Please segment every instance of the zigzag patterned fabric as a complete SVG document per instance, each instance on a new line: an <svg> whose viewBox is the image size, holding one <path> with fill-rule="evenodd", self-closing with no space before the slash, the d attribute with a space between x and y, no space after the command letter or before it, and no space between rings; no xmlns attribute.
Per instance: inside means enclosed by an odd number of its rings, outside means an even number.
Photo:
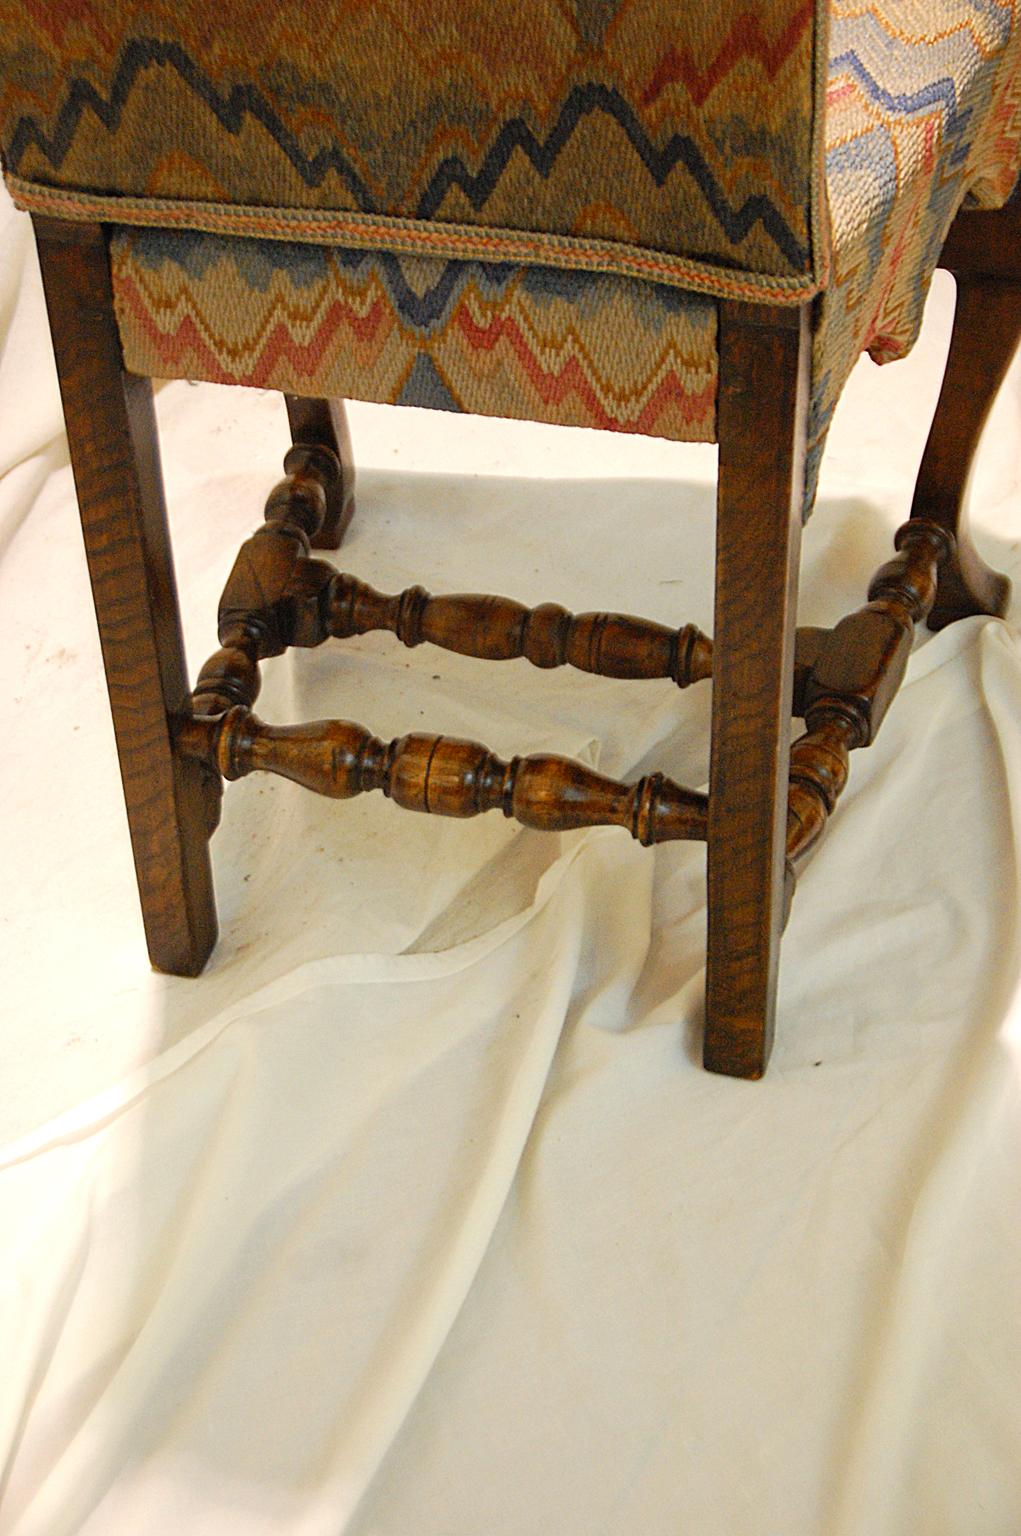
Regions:
<svg viewBox="0 0 1021 1536"><path fill-rule="evenodd" d="M112 243L115 300L128 365L134 372L248 384L296 393L318 393L690 440L714 441L717 369L716 304L703 296L635 279L522 265L455 261L187 233L121 230Z"/></svg>
<svg viewBox="0 0 1021 1536"><path fill-rule="evenodd" d="M965 196L992 207L1008 198L1021 161L1021 0L873 0L680 7L662 0L525 0L502 14L498 30L481 0L321 0L311 43L308 8L288 14L266 0L231 0L213 24L192 0L172 9L121 0L112 19L100 0L0 1L0 117L10 188L22 204L70 217L120 219L111 249L118 317L128 367L158 377L192 377L700 440L712 440L717 369L715 295L732 294L790 303L816 292L807 511L830 418L848 373L863 349L882 362L909 350L948 224ZM811 51L826 34L824 198L812 170L816 90Z"/></svg>
<svg viewBox="0 0 1021 1536"><path fill-rule="evenodd" d="M289 7L269 0L52 0L0 0L0 132L9 186L21 205L65 216L376 248L441 257L518 260L665 280L707 291L795 296L816 291L825 254L813 226L822 205L817 103L824 81L814 68L814 46L826 12L809 0L719 0L695 6L655 0L436 0L321 0Z"/></svg>
<svg viewBox="0 0 1021 1536"><path fill-rule="evenodd" d="M1021 3L1017 0L833 0L826 113L826 175L831 227L831 274L821 298L814 337L806 505L812 504L826 433L843 386L862 350L880 364L904 356L917 337L929 284L953 216L965 200L988 207L1002 206L1011 194L1021 168Z"/></svg>

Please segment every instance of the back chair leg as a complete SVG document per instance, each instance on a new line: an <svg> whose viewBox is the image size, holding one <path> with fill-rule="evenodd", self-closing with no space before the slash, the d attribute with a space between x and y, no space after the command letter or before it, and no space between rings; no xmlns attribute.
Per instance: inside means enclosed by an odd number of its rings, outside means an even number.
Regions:
<svg viewBox="0 0 1021 1536"><path fill-rule="evenodd" d="M350 433L343 401L285 395L285 399L293 445L298 446L320 446L329 449L339 461L341 470L340 479L328 487L326 514L321 527L311 541L313 548L334 550L338 548L354 513L355 472Z"/></svg>
<svg viewBox="0 0 1021 1536"><path fill-rule="evenodd" d="M810 312L726 301L720 305L719 466L717 524L712 727L708 824L708 937L704 1063L709 1070L755 1079L765 1071L773 1038L779 948L785 913L785 854L796 603L802 508Z"/></svg>
<svg viewBox="0 0 1021 1536"><path fill-rule="evenodd" d="M36 217L35 228L106 674L149 954L157 969L184 975L199 974L215 942L217 932L208 843L218 813L219 785L206 770L174 749L173 729L190 711L184 652L165 510L151 383L124 372L114 312L106 242L102 226Z"/></svg>
<svg viewBox="0 0 1021 1536"><path fill-rule="evenodd" d="M941 568L936 602L928 619L929 628L939 629L961 618L977 614L1004 615L1010 596L1010 580L984 563L972 542L965 500L972 462L988 415L1021 339L1021 204L994 211L966 211L958 214L939 263L954 273L958 293L953 330L943 383L915 489L911 517L940 525L954 536L954 549Z"/></svg>

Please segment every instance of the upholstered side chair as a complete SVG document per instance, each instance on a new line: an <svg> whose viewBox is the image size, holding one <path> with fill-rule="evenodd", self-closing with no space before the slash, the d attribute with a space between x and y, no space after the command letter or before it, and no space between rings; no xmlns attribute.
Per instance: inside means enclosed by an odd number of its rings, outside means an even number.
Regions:
<svg viewBox="0 0 1021 1536"><path fill-rule="evenodd" d="M847 777L849 752L872 742L902 676L915 625L1004 612L1008 584L977 557L962 516L963 485L985 416L1021 333L1021 210L1011 199L1021 160L1021 27L1017 0L707 0L699 6L652 0L323 0L297 7L259 0L0 0L0 140L9 192L34 221L108 683L149 953L158 969L199 974L217 937L209 848L225 781L261 769L340 798L377 788L406 808L461 817L496 809L536 829L618 823L643 843L698 837L708 843L707 1067L752 1078L765 1070L773 1032L778 952L799 863L821 834ZM337 548L353 509L353 470L343 397L719 443L714 638L620 614L581 614L478 595L380 594L311 552ZM712 676L711 770L707 796L653 774L624 785L555 755L499 760L482 745L418 733L387 741L348 720L277 729L254 715L260 662L285 650L374 629L476 655L682 685ZM910 513L862 608L829 630L796 627L799 544L833 407L859 353L895 359L913 344L932 271L941 263L957 277L958 301L947 373ZM293 442L261 527L239 553L219 606L219 648L188 688L165 514L150 380L182 377L266 387L285 393Z"/></svg>

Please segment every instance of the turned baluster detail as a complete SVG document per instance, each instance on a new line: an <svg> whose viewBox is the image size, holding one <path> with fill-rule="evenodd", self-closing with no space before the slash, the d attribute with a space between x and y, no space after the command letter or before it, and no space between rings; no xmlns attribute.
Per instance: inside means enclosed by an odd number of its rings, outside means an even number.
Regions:
<svg viewBox="0 0 1021 1536"><path fill-rule="evenodd" d="M618 613L591 612L576 615L553 602L530 608L510 598L481 594L432 595L421 586L412 586L397 594L383 594L349 574L335 572L323 562L310 561L297 570L290 591L290 643L314 646L331 637L344 638L379 630L391 632L409 648L427 642L458 653L489 661L522 658L543 669L569 665L586 672L624 679L670 678L682 687L712 675L712 643L694 624L676 630L658 623Z"/></svg>
<svg viewBox="0 0 1021 1536"><path fill-rule="evenodd" d="M231 779L259 769L286 776L323 794L344 798L376 788L407 808L461 817L499 808L530 826L553 830L600 824L621 824L643 843L702 835L706 801L657 774L625 786L561 757L544 755L502 762L481 745L417 734L385 744L349 721L277 729L264 725L250 712L259 691L259 661L292 645L310 646L375 630L390 631L409 647L427 642L482 659L524 658L542 669L563 665L617 678L671 678L681 687L712 674L712 643L692 624L678 630L618 613L572 613L555 603L529 607L502 597L464 593L434 597L419 585L388 595L310 556L310 541L323 523L329 483L341 470L329 448L299 446L285 458L286 479L268 497L265 525L243 545L224 591L219 614L220 649L203 667L193 699L196 717L181 733L181 749ZM849 753L872 742L903 677L916 624L928 615L936 597L939 567L953 552L953 536L939 525L915 518L896 533L897 555L874 576L867 605L829 630L799 630L795 705L808 727L791 751L787 844L788 874L821 835L847 780Z"/></svg>
<svg viewBox="0 0 1021 1536"><path fill-rule="evenodd" d="M871 744L902 681L912 643L915 625L927 615L935 599L939 566L952 549L952 536L936 525L918 521L906 523L896 534L897 556L880 568L870 585L868 605L846 617L824 635L803 690L803 710L808 722L814 709L831 704L857 715L862 723L862 746Z"/></svg>
<svg viewBox="0 0 1021 1536"><path fill-rule="evenodd" d="M913 626L927 618L936 599L940 566L954 553L953 533L936 523L917 518L902 525L896 532L894 542L898 554L879 569L869 586L869 607L894 612L900 609Z"/></svg>
<svg viewBox="0 0 1021 1536"><path fill-rule="evenodd" d="M847 781L850 751L872 743L904 676L916 624L928 616L936 597L940 565L953 553L953 537L942 527L916 519L899 528L894 541L899 554L879 569L869 586L869 603L812 642L818 647L808 676L801 688L801 705L808 730L791 747L786 854L789 867L801 859L819 839Z"/></svg>
<svg viewBox="0 0 1021 1536"><path fill-rule="evenodd" d="M192 710L199 715L217 715L238 704L251 706L257 698L261 687L259 668L259 637L257 632L239 622L222 632L223 645L202 665L192 696Z"/></svg>
<svg viewBox="0 0 1021 1536"><path fill-rule="evenodd" d="M319 445L297 445L284 458L285 477L271 492L266 503L264 524L242 545L223 591L218 610L218 632L221 648L203 665L192 697L193 709L200 714L219 714L237 704L253 705L260 688L258 665L262 659L283 653L290 642L286 594L300 566L308 561L312 541L324 524L330 492L343 476L340 463L330 449Z"/></svg>
<svg viewBox="0 0 1021 1536"><path fill-rule="evenodd" d="M861 744L861 723L855 715L834 710L814 710L810 729L793 743L791 749L786 844L786 856L790 866L799 861L820 838L847 782L850 751Z"/></svg>
<svg viewBox="0 0 1021 1536"><path fill-rule="evenodd" d="M217 718L193 718L182 725L177 749L217 770L226 779L237 779L257 770L274 773L328 797L345 799L376 789L406 809L464 819L496 809L534 829L561 831L603 824L623 826L643 845L705 836L706 796L679 786L657 772L631 784L620 783L567 758L544 753L503 761L481 744L442 736L411 734L386 743L353 722L337 720L284 727L267 726L242 705Z"/></svg>

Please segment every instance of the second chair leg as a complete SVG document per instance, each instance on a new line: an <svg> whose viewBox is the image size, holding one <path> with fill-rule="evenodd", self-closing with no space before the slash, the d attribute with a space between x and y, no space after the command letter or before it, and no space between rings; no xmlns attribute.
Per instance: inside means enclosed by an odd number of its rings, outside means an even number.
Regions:
<svg viewBox="0 0 1021 1536"><path fill-rule="evenodd" d="M779 947L784 919L785 850L798 564L800 550L809 338L808 310L727 302L720 305L719 465L715 597L713 699L708 830L708 937L704 1063L710 1070L750 1079L763 1075L773 1037Z"/></svg>
<svg viewBox="0 0 1021 1536"><path fill-rule="evenodd" d="M971 210L958 213L939 264L953 271L958 291L951 342L941 391L917 481L911 515L942 526L954 535L954 550L941 569L937 599L927 622L935 630L964 617L979 614L1003 616L1010 597L1010 580L984 563L972 541L965 501L971 467L988 415L1021 339L1021 205L994 211Z"/></svg>

